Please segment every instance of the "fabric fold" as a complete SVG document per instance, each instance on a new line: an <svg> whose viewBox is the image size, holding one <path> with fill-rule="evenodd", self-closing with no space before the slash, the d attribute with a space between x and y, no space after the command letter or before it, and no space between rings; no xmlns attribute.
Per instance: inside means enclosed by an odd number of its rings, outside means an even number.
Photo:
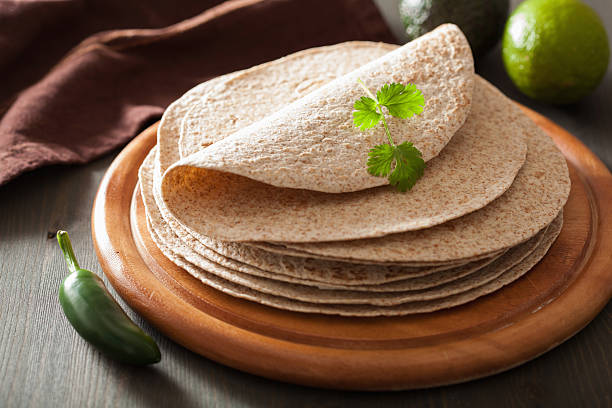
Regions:
<svg viewBox="0 0 612 408"><path fill-rule="evenodd" d="M210 78L277 58L302 49L352 40L395 41L371 0L314 0L306 2L289 1L237 0L222 2L215 0L183 0L180 6L161 0L139 0L128 2L117 0L68 0L53 2L35 0L26 2L10 1L0 2L0 44L6 45L0 52L0 71L4 77L0 92L0 185L24 172L44 165L60 163L85 163L127 142L162 113L164 108L186 90Z"/></svg>

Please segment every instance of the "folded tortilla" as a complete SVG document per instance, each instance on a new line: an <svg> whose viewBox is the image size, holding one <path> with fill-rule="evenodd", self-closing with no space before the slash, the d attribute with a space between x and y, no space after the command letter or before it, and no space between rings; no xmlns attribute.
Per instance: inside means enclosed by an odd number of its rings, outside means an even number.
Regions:
<svg viewBox="0 0 612 408"><path fill-rule="evenodd" d="M410 141L422 152L425 162L438 155L465 120L470 110L474 70L470 47L461 30L456 25L443 25L437 29L345 75L341 76L290 104L284 103L279 110L268 111L268 102L250 89L263 91L266 96L275 92L275 83L286 81L293 84L293 89L299 89L302 83L296 83L290 65L283 71L268 70L266 81L251 72L242 73L249 79L247 87L238 87L230 80L228 86L210 97L201 116L209 119L204 131L208 133L219 133L228 123L228 117L218 113L226 112L228 106L235 117L248 116L252 123L205 149L200 150L178 162L170 170L175 171L188 170L192 167L240 175L272 186L335 193L357 191L387 184L386 178L370 176L366 166L367 154L371 147L388 141L383 129L380 125L365 133L353 126L353 103L365 94L356 81L360 79L375 92L386 83L414 83L424 94L426 103L423 113L408 120L389 118L388 124L396 143ZM326 69L339 65L346 56L339 55L334 59L328 58L321 62ZM261 104L264 110L258 112Z"/></svg>
<svg viewBox="0 0 612 408"><path fill-rule="evenodd" d="M313 242L358 239L432 227L482 208L505 192L510 187L526 156L525 129L512 124L523 114L499 92L478 79L471 115L439 156L429 162L424 176L409 193L400 194L388 186L348 193L336 194L276 187L230 173L215 172L200 168L173 165L165 174L161 184L161 191L165 205L179 222L195 233L227 241Z"/></svg>

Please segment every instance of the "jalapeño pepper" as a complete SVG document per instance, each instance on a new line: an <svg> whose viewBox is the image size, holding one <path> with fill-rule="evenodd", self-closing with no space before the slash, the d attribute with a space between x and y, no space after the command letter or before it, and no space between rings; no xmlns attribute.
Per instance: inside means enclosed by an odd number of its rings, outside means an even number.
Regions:
<svg viewBox="0 0 612 408"><path fill-rule="evenodd" d="M157 345L153 339L145 333L127 316L108 291L103 282L96 274L80 268L74 254L68 234L64 231L57 231L57 239L71 273L65 279L60 287L59 296L60 303L66 316L71 324L82 337L107 355L121 362L138 365L155 364L161 360L161 355Z"/></svg>

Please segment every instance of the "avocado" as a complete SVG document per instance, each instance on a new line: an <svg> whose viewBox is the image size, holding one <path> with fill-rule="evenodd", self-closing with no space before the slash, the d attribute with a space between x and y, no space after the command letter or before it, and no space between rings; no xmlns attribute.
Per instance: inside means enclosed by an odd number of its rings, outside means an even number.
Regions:
<svg viewBox="0 0 612 408"><path fill-rule="evenodd" d="M399 4L399 13L410 40L414 39L444 23L453 23L460 27L468 39L475 57L484 55L497 44L502 35L508 15L509 0L401 0Z"/></svg>

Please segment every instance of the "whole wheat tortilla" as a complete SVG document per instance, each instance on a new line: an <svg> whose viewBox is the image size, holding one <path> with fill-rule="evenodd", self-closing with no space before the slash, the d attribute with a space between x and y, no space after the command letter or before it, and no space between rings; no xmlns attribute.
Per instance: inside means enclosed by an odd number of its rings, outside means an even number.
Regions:
<svg viewBox="0 0 612 408"><path fill-rule="evenodd" d="M425 268L375 265L364 265L276 255L255 249L239 248L240 244L228 243L222 251L226 254L230 254L232 258L224 256L205 245L193 237L178 224L170 220L165 220L156 204L152 186L155 149L153 149L145 159L139 171L140 189L150 227L167 248L197 266L213 273L218 270L222 274L235 272L252 275L257 277L325 288L347 288L353 285L378 285L397 281L396 290L413 286L420 289L453 280L469 274L494 261L496 257L478 262L474 262L458 267L438 267L434 266Z"/></svg>
<svg viewBox="0 0 612 408"><path fill-rule="evenodd" d="M562 227L562 216L561 212L544 234L543 241L530 255L495 279L481 286L453 295L437 299L411 302L393 306L319 304L293 300L285 297L262 293L251 288L233 283L195 267L183 258L169 251L165 255L178 265L206 284L229 295L249 300L277 308L299 312L367 317L382 316L397 316L410 314L431 312L463 304L493 292L521 277L543 258L558 236ZM155 241L159 239L152 230L151 234Z"/></svg>
<svg viewBox="0 0 612 408"><path fill-rule="evenodd" d="M385 186L351 193L333 194L276 187L229 173L215 172L199 168L182 166L169 168L162 181L161 192L167 208L178 221L195 233L227 241L273 241L310 242L353 239L383 236L391 233L428 228L481 208L505 192L510 186L525 159L526 151L524 127L515 126L522 114L516 106L493 87L478 79L476 83L470 116L439 156L430 161L423 177L410 192L400 194L393 187Z"/></svg>
<svg viewBox="0 0 612 408"><path fill-rule="evenodd" d="M212 286L218 285L218 288L238 296L245 297L253 296L253 293L257 294L258 293L251 290L231 283L226 281L225 289L222 289L223 285L223 279L219 280L218 277L209 277L205 276L205 279L212 279ZM510 281L525 272L515 267L510 272L514 272L504 274L499 278L484 286L490 289L491 285L495 284L498 285L502 285ZM258 295L263 298L262 303L278 302L280 305L287 301L281 297L266 295L260 292ZM300 307L304 310L304 304L306 309L311 308L313 309L321 306L309 304L308 302L295 302L293 307ZM413 310L417 307L426 307L424 302L414 302L403 304L404 310L408 309L408 305L414 305ZM354 313L354 309L344 310L346 306L339 306L341 312L332 312L330 313L344 314L348 313L349 314ZM183 263L188 264L179 256L177 256L178 262L176 263ZM540 246L537 251L545 253L547 249L542 249ZM387 314L389 308L385 308L387 311L381 314ZM459 295L451 296L449 298L455 298ZM437 300L447 300L447 298ZM549 236L548 240L552 243ZM392 311L391 313L396 313L396 311ZM460 295L465 296L465 293Z"/></svg>
<svg viewBox="0 0 612 408"><path fill-rule="evenodd" d="M218 132L226 126L228 118L217 113L229 110L237 117L249 116L252 124L176 163L171 169L177 170L185 166L228 172L279 187L301 189L331 193L351 192L388 184L386 179L372 176L367 172L366 157L371 147L387 141L383 127L378 126L364 134L353 125L352 107L355 101L365 94L356 81L360 79L375 91L387 83L415 83L425 96L426 102L424 113L409 120L392 118L387 121L396 142L411 141L423 154L423 159L427 161L438 155L465 120L469 112L472 93L474 69L471 50L466 38L456 25L446 24L401 47L330 82L290 104L280 100L280 105L259 107L268 103L260 97L276 91L275 83L288 82L294 90L303 85L293 81L293 64L276 64L277 69L268 69L263 76L253 72L246 72L227 82L227 88L208 98L202 115L208 118L204 131L208 133ZM335 58L325 58L321 64L329 72L343 65L347 55L337 53ZM188 128L182 139L191 138ZM200 140L202 131L198 129L195 139ZM316 59L304 67L317 65Z"/></svg>

